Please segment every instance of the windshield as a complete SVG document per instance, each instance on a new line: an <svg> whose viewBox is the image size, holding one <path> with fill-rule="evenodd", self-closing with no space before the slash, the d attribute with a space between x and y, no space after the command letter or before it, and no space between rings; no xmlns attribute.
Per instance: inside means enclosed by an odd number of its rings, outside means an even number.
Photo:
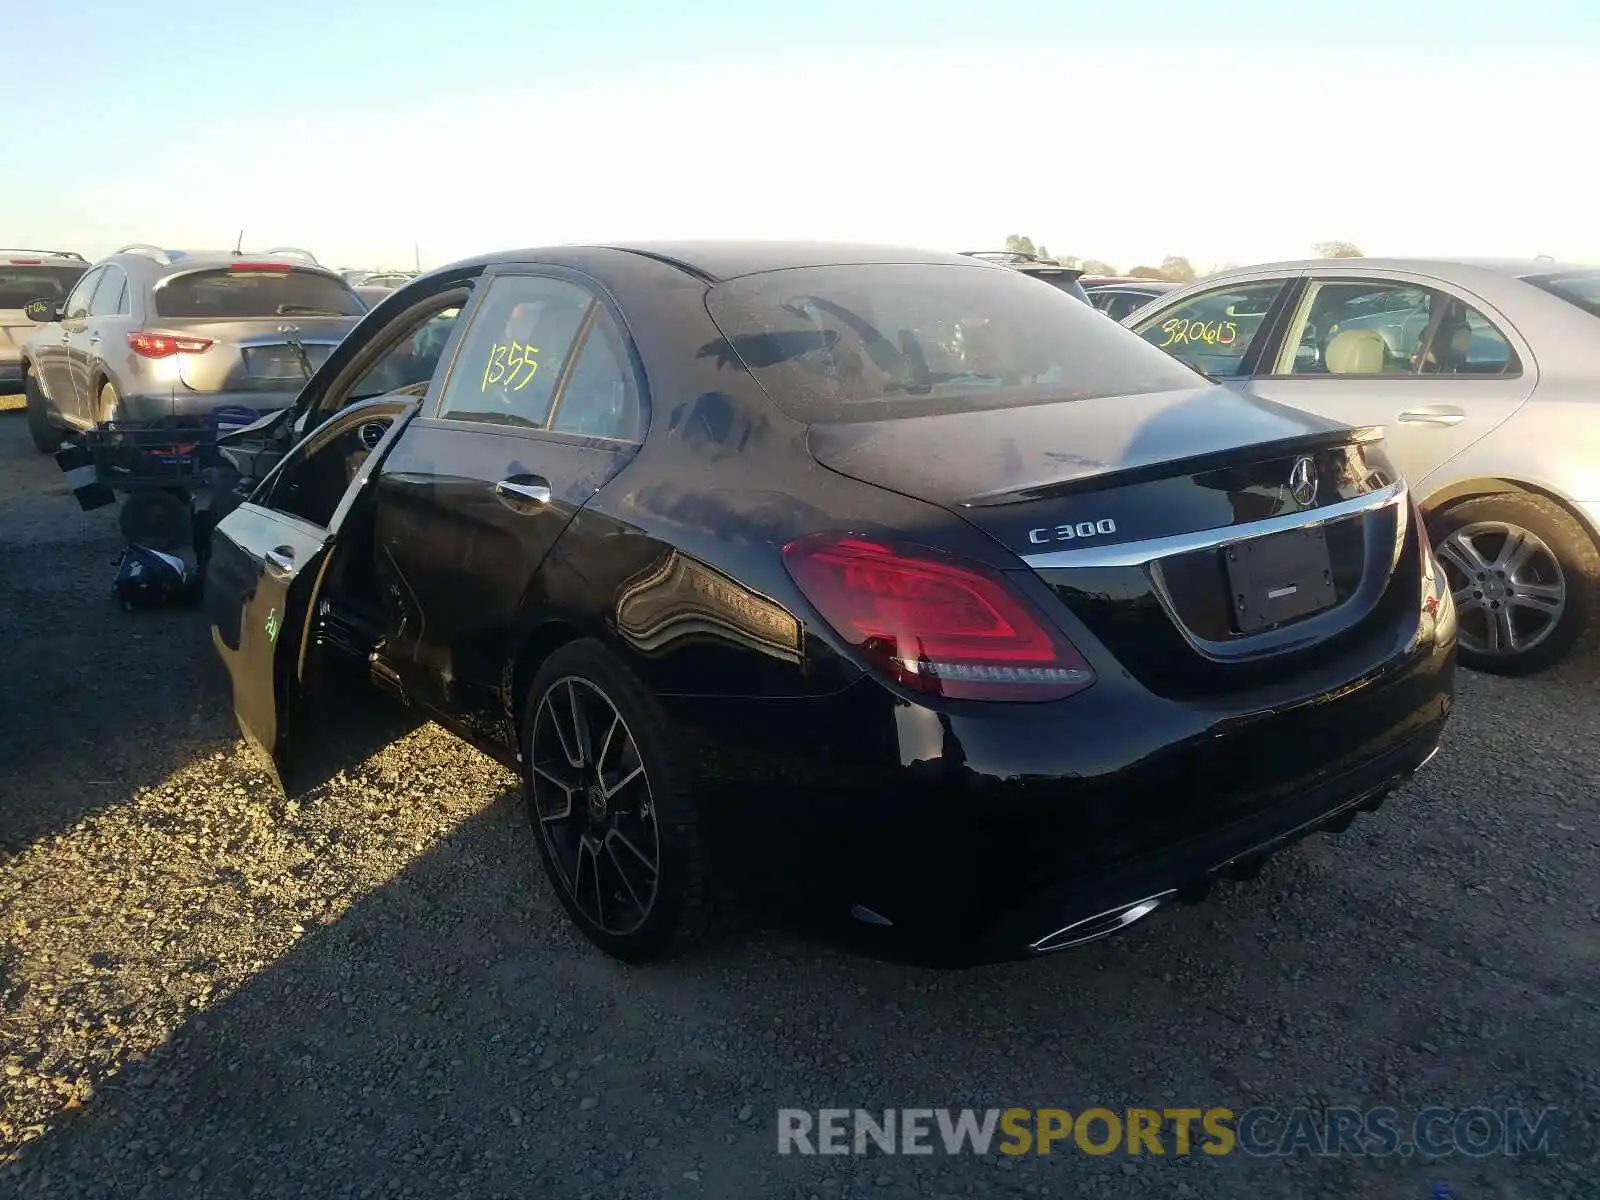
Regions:
<svg viewBox="0 0 1600 1200"><path fill-rule="evenodd" d="M1600 269L1565 274L1530 277L1529 282L1561 298L1595 316L1600 316Z"/></svg>
<svg viewBox="0 0 1600 1200"><path fill-rule="evenodd" d="M220 269L199 271L172 278L154 290L155 311L159 317L228 320L297 315L360 316L367 308L344 280L323 272L279 267L256 269L243 265Z"/></svg>
<svg viewBox="0 0 1600 1200"><path fill-rule="evenodd" d="M63 301L73 286L85 271L87 267L57 267L8 264L0 266L0 310L22 309L35 300L48 299L58 304Z"/></svg>
<svg viewBox="0 0 1600 1200"><path fill-rule="evenodd" d="M805 423L886 419L1111 395L1193 388L1205 380L1064 291L1012 270L983 266L914 264L807 267L743 276L711 287L708 310L726 340L700 351L742 361L785 414Z"/></svg>

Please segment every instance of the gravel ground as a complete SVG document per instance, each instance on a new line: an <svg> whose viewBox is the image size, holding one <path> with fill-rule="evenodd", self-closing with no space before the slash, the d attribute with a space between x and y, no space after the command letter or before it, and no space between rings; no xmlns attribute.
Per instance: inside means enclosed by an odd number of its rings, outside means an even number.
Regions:
<svg viewBox="0 0 1600 1200"><path fill-rule="evenodd" d="M913 1197L960 1196L1426 1197L1431 1180L1447 1180L1457 1197L1600 1197L1600 824L1594 802L1600 734L1593 652L1551 675L1517 682L1467 675L1447 746L1427 772L1381 812L1275 859L1259 879L1145 923L1127 937L1039 962L951 974L877 964L745 917L687 963L630 971L593 953L570 932L541 876L509 775L440 731L379 718L346 729L341 774L294 802L275 794L239 742L199 613L120 614L107 594L117 540L112 513L79 514L50 461L31 453L20 414L0 415L0 628L8 646L0 692L0 1194L48 1197ZM778 1157L775 1132L779 1107L1229 1106L1559 1107L1557 1154L1519 1159L1096 1157L1060 1147L1048 1157Z"/></svg>

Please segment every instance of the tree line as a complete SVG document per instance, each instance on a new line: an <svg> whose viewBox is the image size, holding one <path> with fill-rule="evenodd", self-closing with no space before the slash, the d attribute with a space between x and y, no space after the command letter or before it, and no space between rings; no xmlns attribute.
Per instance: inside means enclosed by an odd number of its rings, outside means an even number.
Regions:
<svg viewBox="0 0 1600 1200"><path fill-rule="evenodd" d="M1165 256L1158 266L1137 265L1123 271L1105 260L1064 255L1052 255L1042 243L1036 245L1028 236L1012 234L1006 237L1004 247L1007 251L1032 255L1067 266L1081 269L1085 275L1156 279L1177 282L1188 282L1198 277L1198 273L1187 258L1182 256ZM1364 258L1361 250L1351 242L1339 240L1316 242L1312 248L1316 258ZM1238 264L1226 264L1221 270Z"/></svg>

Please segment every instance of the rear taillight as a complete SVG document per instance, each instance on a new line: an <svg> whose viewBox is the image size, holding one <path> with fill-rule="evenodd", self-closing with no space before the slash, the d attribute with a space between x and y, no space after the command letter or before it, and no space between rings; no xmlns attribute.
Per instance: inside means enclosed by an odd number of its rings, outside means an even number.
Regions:
<svg viewBox="0 0 1600 1200"><path fill-rule="evenodd" d="M235 272L250 272L287 273L292 269L288 264L268 262L234 262L229 265L229 270Z"/></svg>
<svg viewBox="0 0 1600 1200"><path fill-rule="evenodd" d="M1081 691L1095 682L1095 675L1082 654L999 574L925 548L894 545L855 535L817 534L784 546L784 563L799 588L833 629L874 666L908 688L951 698L1018 701L1054 701Z"/></svg>
<svg viewBox="0 0 1600 1200"><path fill-rule="evenodd" d="M33 258L13 258L9 260L9 264L15 266L40 266L44 264L41 259Z"/></svg>
<svg viewBox="0 0 1600 1200"><path fill-rule="evenodd" d="M143 357L154 359L166 358L176 354L196 354L204 352L214 344L210 339L173 336L140 331L127 334L128 344L133 351Z"/></svg>

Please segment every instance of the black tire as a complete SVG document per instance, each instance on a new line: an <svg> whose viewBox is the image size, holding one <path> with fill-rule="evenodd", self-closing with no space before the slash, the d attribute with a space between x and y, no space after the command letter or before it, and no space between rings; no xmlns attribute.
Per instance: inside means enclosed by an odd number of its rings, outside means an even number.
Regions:
<svg viewBox="0 0 1600 1200"><path fill-rule="evenodd" d="M33 373L30 369L24 376L24 389L27 424L31 439L39 453L54 454L60 447L64 439L64 432L50 422L48 414L48 403Z"/></svg>
<svg viewBox="0 0 1600 1200"><path fill-rule="evenodd" d="M523 787L529 818L547 878L573 923L597 948L622 961L637 963L667 959L681 953L700 939L711 921L711 908L705 836L701 815L690 794L687 778L659 703L625 666L597 640L585 639L562 645L543 662L524 697L520 735L523 758ZM569 871L557 860L558 831L550 816L564 797L562 791L537 771L535 735L549 729L549 715L540 716L544 701L570 700L569 687L592 701L595 694L610 705L637 752L637 765L643 768L644 799L655 834L657 861L654 890L648 905L634 904L643 915L634 928L607 929L580 903L570 879L583 880L580 871ZM574 821L594 832L592 809ZM625 813L606 814L603 800L600 811L605 820L620 821ZM584 805L584 791L576 788L573 805ZM599 852L592 855L593 871L601 871ZM600 892L600 878L596 875L594 892ZM614 857L606 869L618 870ZM602 747L595 758L607 758Z"/></svg>
<svg viewBox="0 0 1600 1200"><path fill-rule="evenodd" d="M1458 650L1461 663L1472 670L1504 675L1526 675L1548 668L1565 658L1585 633L1600 589L1600 554L1588 532L1565 509L1544 497L1522 493L1507 493L1462 501L1429 519L1429 535L1455 594L1472 593L1468 603L1476 603L1478 574L1467 575L1462 556L1451 548L1451 539L1475 539L1474 529L1486 530L1492 543L1495 526L1506 526L1530 535L1547 550L1558 572L1547 565L1541 571L1553 578L1536 580L1547 587L1556 579L1565 591L1559 616L1544 622L1526 649L1485 650L1488 638L1477 633L1489 610L1458 605ZM1485 593L1485 603L1497 603L1492 589ZM1535 551L1535 558L1543 559L1543 551Z"/></svg>

